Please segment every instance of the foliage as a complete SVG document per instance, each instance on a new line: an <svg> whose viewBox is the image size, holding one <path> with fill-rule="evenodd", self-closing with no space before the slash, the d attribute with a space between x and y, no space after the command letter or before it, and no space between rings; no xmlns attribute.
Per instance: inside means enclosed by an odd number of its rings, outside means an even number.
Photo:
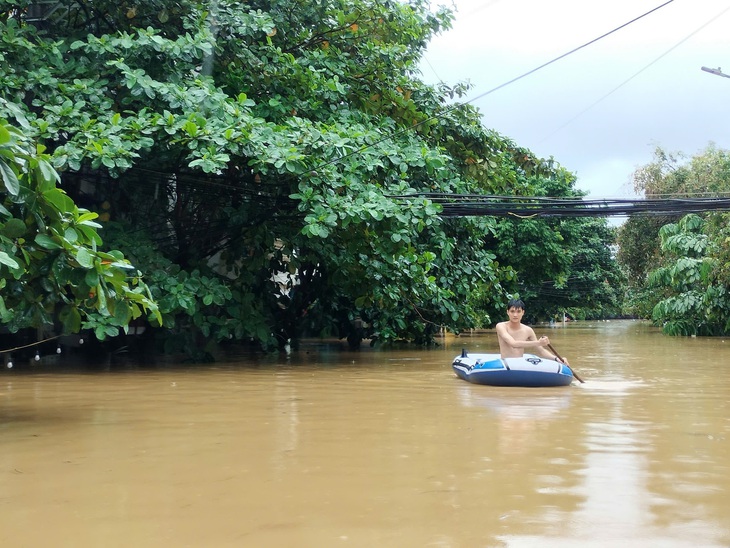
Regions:
<svg viewBox="0 0 730 548"><path fill-rule="evenodd" d="M443 9L432 12L427 1L260 0L244 3L220 0L204 11L197 2L157 0L132 6L100 0L73 4L49 13L45 23L26 24L20 2L3 3L0 79L4 82L0 115L25 120L24 132L47 143L67 193L110 219L103 236L135 260L159 305L165 324L167 349L212 349L211 342L255 341L265 347L281 346L307 335L351 336L355 325L368 326L361 334L383 341L403 339L426 344L443 325L457 331L489 320L489 310L504 302L504 284L514 278L513 262L493 248L493 238L505 232L502 223L490 218L441 219L438 206L417 195L422 192L565 195L573 184L551 161L544 161L482 125L478 109L458 102L469 86L427 86L418 79L417 64L431 36L449 27L452 13ZM587 242L583 236L561 243L563 227L553 223L540 256L554 276L568 278L565 246Z"/></svg>
<svg viewBox="0 0 730 548"><path fill-rule="evenodd" d="M730 174L730 153L718 149L713 145L709 145L705 150L690 159L681 153L670 153L658 147L655 149L653 161L646 165L638 168L633 174L634 190L648 199L665 198L669 197L678 198L693 196L709 196L728 191L728 178ZM619 231L618 240L619 248L617 259L629 276L629 280L635 284L644 284L649 271L658 265L660 244L658 231L663 225L679 221L680 215L675 216L641 217L632 217L625 222Z"/></svg>
<svg viewBox="0 0 730 548"><path fill-rule="evenodd" d="M81 328L93 329L98 339L116 335L134 319L148 312L160 323L161 317L146 285L141 280L132 264L117 250L104 251L100 249L102 241L98 234L97 214L76 206L64 191L57 187L59 176L50 163L43 146L34 147L17 128L0 119L0 173L3 186L0 190L0 287L0 320L12 332L29 327L41 328L60 320L64 332L78 332Z"/></svg>
<svg viewBox="0 0 730 548"><path fill-rule="evenodd" d="M649 273L660 265L661 257L659 232L660 228L671 221L673 217L663 216L636 216L628 219L617 229L617 240L618 250L616 256L616 260L626 279L626 293L623 300L623 313L634 317L645 318L650 318L654 307L660 299L654 290L647 288L647 280Z"/></svg>
<svg viewBox="0 0 730 548"><path fill-rule="evenodd" d="M619 313L621 305L621 290L624 280L612 255L611 247L616 237L604 219L551 219L528 218L500 220L492 242L500 263L513 265L517 275L507 287L510 293L519 294L527 304L528 321L542 321L561 316L563 312L568 312L575 317L596 319L614 316ZM530 186L534 189L535 195L577 197L582 195L574 189L574 175L559 168L552 177L532 178ZM504 314L501 308L499 318Z"/></svg>
<svg viewBox="0 0 730 548"><path fill-rule="evenodd" d="M159 309L167 334L162 344L163 350L169 353L183 352L197 359L208 359L215 348L205 341L211 338L211 333L217 333L221 340L244 338L243 326L247 324L244 318L260 316L252 309L253 303L252 295L235 293L219 275L209 269L187 271L166 258L159 250L155 242L133 227L117 221L112 221L105 224L102 232L105 238L130 251L130 257L137 265L144 265L145 279L157 301ZM257 335L263 345L275 345L268 327L259 323Z"/></svg>
<svg viewBox="0 0 730 548"><path fill-rule="evenodd" d="M664 216L636 216L628 219L619 227L617 238L618 245L617 260L626 271L629 282L632 286L640 286L644 284L649 271L658 265L660 244L659 235L659 229L666 224L671 222L671 218Z"/></svg>
<svg viewBox="0 0 730 548"><path fill-rule="evenodd" d="M638 168L633 175L634 188L637 193L642 193L648 198L678 198L692 196L710 196L715 193L727 191L727 182L730 175L730 152L718 148L710 143L704 150L694 156L689 157L681 153L670 153L659 147L655 148L653 161L646 165Z"/></svg>
<svg viewBox="0 0 730 548"><path fill-rule="evenodd" d="M651 273L648 282L650 288L660 292L661 299L654 308L652 318L657 324L662 325L664 332L673 335L719 335L727 332L730 319L730 300L727 293L727 285L717 282L715 275L717 260L708 253L709 238L703 231L706 222L699 216L694 214L683 217L678 223L665 225L660 231L661 245L662 251L673 259Z"/></svg>
<svg viewBox="0 0 730 548"><path fill-rule="evenodd" d="M673 335L712 334L726 333L728 329L726 308L728 304L725 290L730 280L728 267L727 214L710 213L683 217L632 218L620 229L618 260L629 276L631 288L631 310L645 317L651 316L654 321L663 326L665 332ZM634 176L636 190L644 193L648 199L661 197L712 196L729 191L730 154L711 145L690 159L680 154L670 154L658 148L651 163L638 169Z"/></svg>

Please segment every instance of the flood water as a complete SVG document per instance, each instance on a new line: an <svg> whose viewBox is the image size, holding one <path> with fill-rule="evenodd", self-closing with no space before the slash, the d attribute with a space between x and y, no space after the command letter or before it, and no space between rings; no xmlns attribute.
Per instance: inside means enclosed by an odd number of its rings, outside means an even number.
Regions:
<svg viewBox="0 0 730 548"><path fill-rule="evenodd" d="M730 547L730 400L729 339L669 338L642 322L620 321L537 328L570 363L586 383L547 389L497 388L473 385L454 376L450 363L463 347L474 352L496 352L494 333L445 338L438 349L381 350L366 348L355 354L333 344L311 343L289 356L247 358L212 366L161 366L154 369L114 369L104 372L0 371L0 545L10 547L548 547Z"/></svg>

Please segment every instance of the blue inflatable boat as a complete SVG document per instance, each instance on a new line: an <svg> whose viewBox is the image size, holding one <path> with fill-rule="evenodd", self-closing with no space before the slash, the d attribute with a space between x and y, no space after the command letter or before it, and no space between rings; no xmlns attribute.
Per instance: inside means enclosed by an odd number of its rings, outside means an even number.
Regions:
<svg viewBox="0 0 730 548"><path fill-rule="evenodd" d="M570 368L559 362L530 354L526 354L520 358L501 358L500 354L470 354L462 350L462 354L456 357L452 364L453 369L457 376L472 383L495 386L524 387L542 387L565 386L570 385L575 378L572 373Z"/></svg>

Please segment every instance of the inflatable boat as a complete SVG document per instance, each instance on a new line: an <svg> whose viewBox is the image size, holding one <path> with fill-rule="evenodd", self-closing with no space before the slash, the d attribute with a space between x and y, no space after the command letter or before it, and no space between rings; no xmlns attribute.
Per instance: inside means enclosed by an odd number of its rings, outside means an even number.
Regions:
<svg viewBox="0 0 730 548"><path fill-rule="evenodd" d="M464 351L455 358L452 364L453 369L457 376L472 383L495 386L540 387L567 386L575 379L570 368L559 362L530 354L526 354L520 358L501 358L500 354L471 354Z"/></svg>

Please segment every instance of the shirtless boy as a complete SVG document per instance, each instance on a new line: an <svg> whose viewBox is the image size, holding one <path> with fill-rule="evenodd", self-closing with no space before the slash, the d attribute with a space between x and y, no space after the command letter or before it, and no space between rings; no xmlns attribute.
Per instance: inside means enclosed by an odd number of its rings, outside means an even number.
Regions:
<svg viewBox="0 0 730 548"><path fill-rule="evenodd" d="M502 358L522 357L526 348L534 349L534 353L543 357L568 364L567 360L558 358L546 349L550 342L548 336L537 338L532 328L521 323L525 310L525 304L520 299L513 299L508 302L507 309L509 320L498 323L496 327L501 355Z"/></svg>

